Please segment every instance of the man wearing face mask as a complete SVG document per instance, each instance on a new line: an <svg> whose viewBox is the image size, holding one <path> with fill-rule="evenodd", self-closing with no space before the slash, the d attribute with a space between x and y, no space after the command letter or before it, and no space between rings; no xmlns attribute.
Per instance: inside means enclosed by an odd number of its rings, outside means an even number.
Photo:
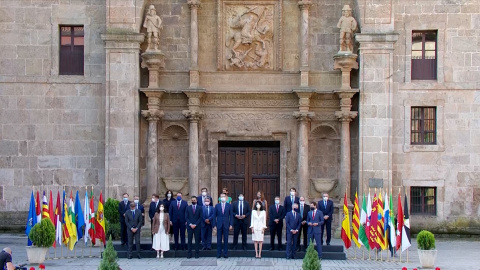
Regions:
<svg viewBox="0 0 480 270"><path fill-rule="evenodd" d="M310 211L310 207L309 205L305 203L305 199L304 197L300 197L299 202L300 200L299 210L299 214L301 218L301 226L298 233L297 250L298 251L302 250L305 251L308 246L307 237L308 226L307 223L308 212ZM301 250L300 246L300 243L302 238L302 233L303 235L303 247Z"/></svg>
<svg viewBox="0 0 480 270"><path fill-rule="evenodd" d="M136 195L134 197L134 202L136 206L136 209L140 210L142 217L142 226L143 226L145 222L144 223L145 219L145 210L143 205L141 203L140 205L139 197L140 196Z"/></svg>
<svg viewBox="0 0 480 270"><path fill-rule="evenodd" d="M208 198L211 203L212 199L211 196L208 195L208 189L204 187L201 189L201 193L198 197L197 195L197 205L202 206L204 205L204 200Z"/></svg>
<svg viewBox="0 0 480 270"><path fill-rule="evenodd" d="M201 229L202 213L202 207L197 205L197 199L194 195L191 199L191 205L187 207L185 217L187 225L188 239L188 252L187 257L188 259L192 257L192 246L193 248L192 239L194 236L195 240L195 258L199 258L200 238Z"/></svg>
<svg viewBox="0 0 480 270"><path fill-rule="evenodd" d="M234 217L233 224L234 229L233 248L235 251L237 248L239 234L241 230L242 236L242 246L243 250L246 250L247 232L248 223L251 212L251 209L247 201L244 200L244 195L239 193L238 201L233 202L233 209L232 209Z"/></svg>
<svg viewBox="0 0 480 270"><path fill-rule="evenodd" d="M299 204L299 197L296 196L296 190L293 186L290 190L290 192L289 196L286 196L284 201L284 205L286 213L290 212L294 203Z"/></svg>
<svg viewBox="0 0 480 270"><path fill-rule="evenodd" d="M152 200L149 206L149 216L151 223L151 228L153 225L153 219L159 204L159 195L157 194L152 194ZM153 240L153 233L152 235L152 242Z"/></svg>
<svg viewBox="0 0 480 270"><path fill-rule="evenodd" d="M120 224L121 224L121 245L125 245L127 242L127 228L125 222L125 213L128 209L129 211L131 201L129 201L129 197L128 193L123 193L123 198L121 202L119 202L118 208Z"/></svg>
<svg viewBox="0 0 480 270"><path fill-rule="evenodd" d="M185 233L186 227L185 212L188 205L186 201L182 199L182 192L177 192L176 202L171 202L169 210L170 221L173 229L174 239L174 246L175 250L185 250L186 247L185 242ZM180 233L181 245L178 244L178 239Z"/></svg>
<svg viewBox="0 0 480 270"><path fill-rule="evenodd" d="M214 207L210 204L212 199L206 198L204 202L202 220L201 226L202 244L203 250L211 250L212 236L212 224L215 217L214 216Z"/></svg>
<svg viewBox="0 0 480 270"><path fill-rule="evenodd" d="M323 225L324 221L323 214L321 211L317 210L317 205L314 201L310 204L311 210L308 214L307 220L308 230L308 236L309 242L315 240L316 247L318 255L318 258L321 259L322 253L322 245L320 241L321 237L321 231L320 227Z"/></svg>
<svg viewBox="0 0 480 270"><path fill-rule="evenodd" d="M275 235L277 236L278 244L278 250L283 250L281 234L282 234L283 225L283 221L285 217L285 210L284 206L280 205L280 197L276 195L275 200L275 204L270 206L269 211L269 218L270 236L270 240L271 246L270 250L274 250L274 245Z"/></svg>
<svg viewBox="0 0 480 270"><path fill-rule="evenodd" d="M286 239L287 237L286 246L286 259L295 259L296 254L297 238L298 233L301 225L301 218L297 210L298 204L294 203L291 211L286 214L285 222L286 224Z"/></svg>
<svg viewBox="0 0 480 270"><path fill-rule="evenodd" d="M323 200L319 201L318 204L318 209L323 212L324 218L324 223L321 227L321 243L323 246L323 242L324 230L326 226L327 237L326 238L326 244L330 246L331 234L331 226L333 218L333 212L334 208L333 201L329 200L329 196L328 193L323 193Z"/></svg>
<svg viewBox="0 0 480 270"><path fill-rule="evenodd" d="M128 259L131 259L132 257L133 242L135 239L136 250L138 259L141 259L140 250L140 241L141 229L143 218L140 210L135 207L137 206L133 201L130 205L130 210L125 211L125 222L127 227L128 243Z"/></svg>
<svg viewBox="0 0 480 270"><path fill-rule="evenodd" d="M217 228L217 258L220 258L222 254L222 246L223 248L223 254L224 258L228 258L228 236L229 232L232 228L233 222L232 205L227 202L227 197L225 193L222 193L220 197L220 202L215 206L214 213L215 218L214 219L213 228ZM222 243L222 238L223 240L223 246Z"/></svg>

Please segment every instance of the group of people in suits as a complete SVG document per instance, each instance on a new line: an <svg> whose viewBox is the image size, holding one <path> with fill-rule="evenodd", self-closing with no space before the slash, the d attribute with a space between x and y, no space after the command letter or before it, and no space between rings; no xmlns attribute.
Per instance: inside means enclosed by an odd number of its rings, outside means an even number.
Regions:
<svg viewBox="0 0 480 270"><path fill-rule="evenodd" d="M221 193L217 204L213 207L213 201L206 188L202 188L200 196L192 196L189 204L184 200L181 192L177 192L176 197L173 197L173 192L169 190L165 195L165 199L161 201L157 194L153 194L149 209L152 232L152 249L157 250L157 258L163 258L163 252L168 251L170 247L168 234L173 234L175 250L188 250L186 258L199 257L200 244L203 250L211 250L213 229L217 231L217 258L223 257L228 259L228 239L229 231L234 230L233 248L247 250L247 228L251 229L256 254L256 258L261 258L262 247L266 228L270 230L271 251L275 249L275 235L277 238L277 250L283 250L282 239L282 232L285 219L286 233L286 259L295 259L296 251L305 250L310 241L315 241L319 259L322 255L323 235L326 227L326 244L330 245L333 208L333 201L328 199L328 194L324 192L322 201L306 204L304 197L297 197L295 188L290 188L290 195L286 196L282 206L279 196L275 197L274 204L269 207L262 192L258 192L252 206L244 199L244 194L239 194L238 199L232 203L232 199L228 195L228 189L224 188ZM136 195L134 203L128 200L128 194L124 193L123 200L119 204L122 238L122 245L128 242L128 257L131 258L134 239L136 244L137 254L140 259L140 230L144 220L144 211ZM240 232L242 233L241 247L238 242ZM185 242L185 230L188 236L188 246ZM303 244L302 249L300 243L303 238Z"/></svg>

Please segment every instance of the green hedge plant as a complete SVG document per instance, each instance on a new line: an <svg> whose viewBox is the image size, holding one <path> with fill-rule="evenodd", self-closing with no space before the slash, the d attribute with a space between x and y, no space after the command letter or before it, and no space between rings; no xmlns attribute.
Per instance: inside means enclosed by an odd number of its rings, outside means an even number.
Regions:
<svg viewBox="0 0 480 270"><path fill-rule="evenodd" d="M98 270L118 270L120 269L117 261L118 261L117 253L114 249L112 241L112 240L111 236L107 242L107 244L105 250L102 255L102 259L98 268Z"/></svg>
<svg viewBox="0 0 480 270"><path fill-rule="evenodd" d="M310 243L307 249L305 256L303 260L302 269L305 270L321 270L321 262L318 257L318 254L314 247L314 245L312 241L310 241Z"/></svg>
<svg viewBox="0 0 480 270"><path fill-rule="evenodd" d="M111 223L120 223L119 219L119 215L118 211L119 201L111 198L108 198L104 206L104 215L106 220Z"/></svg>
<svg viewBox="0 0 480 270"><path fill-rule="evenodd" d="M56 236L55 228L50 219L46 218L43 218L40 223L35 224L34 226L31 230L29 234L29 237L35 247L43 247L48 248L52 246L55 240L55 234Z"/></svg>
<svg viewBox="0 0 480 270"><path fill-rule="evenodd" d="M417 240L418 249L423 250L430 250L435 249L435 239L434 234L429 231L425 230L422 230L417 236L416 240Z"/></svg>

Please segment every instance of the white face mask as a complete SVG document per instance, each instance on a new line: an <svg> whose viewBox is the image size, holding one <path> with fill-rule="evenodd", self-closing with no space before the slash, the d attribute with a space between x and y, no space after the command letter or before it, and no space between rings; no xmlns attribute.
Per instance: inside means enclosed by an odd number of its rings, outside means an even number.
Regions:
<svg viewBox="0 0 480 270"><path fill-rule="evenodd" d="M207 194L207 192L202 192L202 196L206 196Z"/></svg>
<svg viewBox="0 0 480 270"><path fill-rule="evenodd" d="M242 196L240 196L239 199L241 201L243 201L244 197Z"/></svg>
<svg viewBox="0 0 480 270"><path fill-rule="evenodd" d="M156 202L156 199L154 198L152 198L152 202Z"/></svg>
<svg viewBox="0 0 480 270"><path fill-rule="evenodd" d="M139 200L134 200L134 203L137 204L139 203Z"/></svg>
<svg viewBox="0 0 480 270"><path fill-rule="evenodd" d="M221 201L224 202L226 201L226 198L225 197L221 197Z"/></svg>
<svg viewBox="0 0 480 270"><path fill-rule="evenodd" d="M170 198L172 197L172 194L167 194L167 197Z"/></svg>
<svg viewBox="0 0 480 270"><path fill-rule="evenodd" d="M275 200L275 204L279 204L281 202L279 200Z"/></svg>
<svg viewBox="0 0 480 270"><path fill-rule="evenodd" d="M257 204L256 208L258 209L262 208L260 207L262 206Z"/></svg>
<svg viewBox="0 0 480 270"><path fill-rule="evenodd" d="M323 199L325 201L327 201L328 200L328 196L324 196Z"/></svg>
<svg viewBox="0 0 480 270"><path fill-rule="evenodd" d="M163 211L164 211L164 207L160 207L160 210Z"/></svg>
<svg viewBox="0 0 480 270"><path fill-rule="evenodd" d="M300 204L303 205L306 203L304 201L300 201Z"/></svg>
<svg viewBox="0 0 480 270"><path fill-rule="evenodd" d="M291 191L290 194L291 196L295 196L295 192L293 191Z"/></svg>
<svg viewBox="0 0 480 270"><path fill-rule="evenodd" d="M207 206L211 203L209 202L208 202L203 203Z"/></svg>

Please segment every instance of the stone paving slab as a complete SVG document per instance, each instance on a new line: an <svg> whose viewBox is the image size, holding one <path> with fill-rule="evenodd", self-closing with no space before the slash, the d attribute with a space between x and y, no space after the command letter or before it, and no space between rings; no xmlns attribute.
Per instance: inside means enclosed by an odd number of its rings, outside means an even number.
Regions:
<svg viewBox="0 0 480 270"><path fill-rule="evenodd" d="M185 260L181 262L180 266L217 266L217 261L215 260Z"/></svg>

